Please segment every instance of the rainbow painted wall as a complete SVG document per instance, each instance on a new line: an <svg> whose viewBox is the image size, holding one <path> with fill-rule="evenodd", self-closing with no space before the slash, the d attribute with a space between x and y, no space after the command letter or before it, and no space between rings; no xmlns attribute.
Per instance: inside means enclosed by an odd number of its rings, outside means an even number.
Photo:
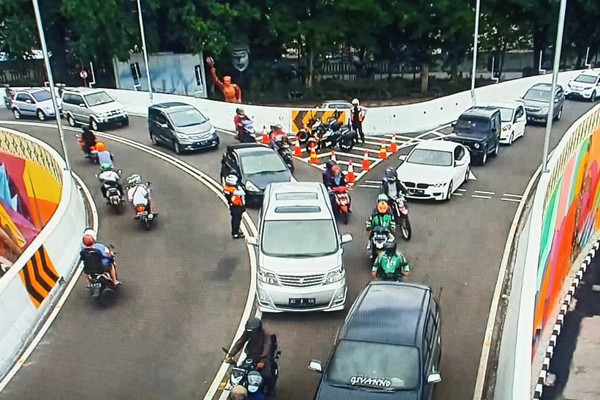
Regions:
<svg viewBox="0 0 600 400"><path fill-rule="evenodd" d="M14 135L6 135L0 130L0 262L13 264L48 222L55 212L61 199L62 183L58 168L55 162L41 146Z"/></svg>
<svg viewBox="0 0 600 400"><path fill-rule="evenodd" d="M540 251L537 275L537 290L534 323L534 343L558 302L563 283L579 253L600 228L600 216L598 212L600 204L600 109L586 118L569 141L551 177L545 200Z"/></svg>

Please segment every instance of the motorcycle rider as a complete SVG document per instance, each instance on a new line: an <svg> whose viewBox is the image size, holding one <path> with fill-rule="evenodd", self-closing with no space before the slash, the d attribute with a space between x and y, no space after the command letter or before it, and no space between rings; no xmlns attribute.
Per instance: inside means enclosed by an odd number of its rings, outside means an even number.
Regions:
<svg viewBox="0 0 600 400"><path fill-rule="evenodd" d="M399 192L405 195L409 194L407 189L398 178L396 172L393 167L386 168L385 174L382 180L380 193L387 195L391 202L397 197Z"/></svg>
<svg viewBox="0 0 600 400"><path fill-rule="evenodd" d="M116 187L119 191L122 197L124 193L123 187L120 182L121 177L113 168L110 164L106 163L101 164L100 168L102 172L98 175L98 178L101 182L101 189L103 197L109 202L107 195L107 191L109 187Z"/></svg>
<svg viewBox="0 0 600 400"><path fill-rule="evenodd" d="M335 204L335 195L333 191L333 187L347 187L348 185L339 165L336 164L331 167L331 175L325 183L324 183L328 190L330 197L331 205ZM349 197L348 211L350 212L351 201Z"/></svg>
<svg viewBox="0 0 600 400"><path fill-rule="evenodd" d="M363 145L365 141L362 126L366 113L366 109L360 105L359 100L356 98L352 100L352 107L350 111L350 120L352 128L355 131L359 134ZM355 141L358 142L358 137Z"/></svg>
<svg viewBox="0 0 600 400"><path fill-rule="evenodd" d="M225 179L225 184L223 188L223 192L227 199L230 211L231 219L231 234L234 239L244 238L245 235L241 232L240 227L243 214L245 211L245 193L243 189L239 184L239 180L236 175L230 174Z"/></svg>
<svg viewBox="0 0 600 400"><path fill-rule="evenodd" d="M106 148L106 146L104 142L98 142L96 145L96 149L98 153L97 155L98 159L98 163L101 165L107 163L111 165L112 168L113 166L114 157Z"/></svg>
<svg viewBox="0 0 600 400"><path fill-rule="evenodd" d="M127 191L128 201L131 202L134 206L139 205L145 205L147 213L154 214L153 205L150 195L150 190L147 186L142 183L142 177L138 174L133 174L127 178L128 192Z"/></svg>
<svg viewBox="0 0 600 400"><path fill-rule="evenodd" d="M84 264L84 272L88 278L88 282L92 283L90 276L91 273L97 273L94 262L100 257L103 270L102 272L109 272L113 286L117 286L121 284L121 282L117 280L116 270L114 266L114 260L112 252L103 244L96 242L97 233L91 229L87 229L83 235L80 257Z"/></svg>
<svg viewBox="0 0 600 400"><path fill-rule="evenodd" d="M245 115L245 111L241 108L236 108L236 114L234 117L234 122L235 128L237 135L237 139L241 142L248 141L246 137L248 135L244 128L244 121L251 121L249 117Z"/></svg>
<svg viewBox="0 0 600 400"><path fill-rule="evenodd" d="M277 124L272 127L274 128L270 134L270 143L272 148L276 150L278 150L279 146L278 142L282 143L286 143L291 144L287 135L283 130L283 126L281 124Z"/></svg>
<svg viewBox="0 0 600 400"><path fill-rule="evenodd" d="M265 390L267 393L273 391L273 376L271 354L272 350L271 335L262 325L262 321L258 318L251 318L246 322L245 331L228 352L224 361L230 363L234 362L233 357L246 345L246 350L247 357L257 361L256 367L263 377L265 384Z"/></svg>
<svg viewBox="0 0 600 400"><path fill-rule="evenodd" d="M376 212L370 216L366 223L366 229L369 234L369 239L367 249L371 250L371 240L373 236L373 228L378 226L382 226L388 228L392 234L395 233L396 225L393 216L389 212L389 207L388 202L383 200L377 202Z"/></svg>
<svg viewBox="0 0 600 400"><path fill-rule="evenodd" d="M241 385L237 385L232 388L228 397L227 400L247 400L248 398L248 392L246 388Z"/></svg>
<svg viewBox="0 0 600 400"><path fill-rule="evenodd" d="M327 184L333 176L332 169L333 166L337 165L337 162L334 160L329 160L326 164L325 169L322 174L323 185L327 186Z"/></svg>
<svg viewBox="0 0 600 400"><path fill-rule="evenodd" d="M401 252L397 252L397 245L396 241L385 243L385 251L380 254L375 261L372 268L372 275L374 279L379 276L386 280L390 279L397 280L401 277L407 277L410 273L410 266L407 259Z"/></svg>
<svg viewBox="0 0 600 400"><path fill-rule="evenodd" d="M91 157L91 147L96 146L96 137L94 134L87 125L83 125L81 129L82 129L81 138L83 142L83 151L86 157L87 158Z"/></svg>

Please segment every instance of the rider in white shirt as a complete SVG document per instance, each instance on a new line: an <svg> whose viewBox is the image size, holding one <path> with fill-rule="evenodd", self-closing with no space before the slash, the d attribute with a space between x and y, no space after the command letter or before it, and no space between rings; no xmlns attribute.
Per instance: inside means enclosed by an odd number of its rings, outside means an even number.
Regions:
<svg viewBox="0 0 600 400"><path fill-rule="evenodd" d="M152 212L150 205L150 190L146 185L142 184L142 180L140 174L134 174L127 179L127 183L129 188L127 193L128 197L128 201L132 202L133 206L142 205L146 206L147 212Z"/></svg>
<svg viewBox="0 0 600 400"><path fill-rule="evenodd" d="M120 182L121 177L113 168L111 164L103 163L100 168L102 172L98 175L98 179L102 182L101 190L104 198L107 198L107 189L110 187L116 187L120 192L122 196L124 192L123 188Z"/></svg>

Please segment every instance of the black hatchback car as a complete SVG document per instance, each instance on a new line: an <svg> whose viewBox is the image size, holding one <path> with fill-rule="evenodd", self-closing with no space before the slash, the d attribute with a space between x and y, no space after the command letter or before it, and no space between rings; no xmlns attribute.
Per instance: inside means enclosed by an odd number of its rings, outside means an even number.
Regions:
<svg viewBox="0 0 600 400"><path fill-rule="evenodd" d="M485 106L473 106L460 115L458 119L453 125L453 135L447 137L447 139L461 144L469 148L472 159L477 157L482 165L485 165L489 154L494 157L498 155L500 148L501 120L501 115L500 111L497 107Z"/></svg>
<svg viewBox="0 0 600 400"><path fill-rule="evenodd" d="M191 105L180 102L169 102L152 105L148 108L148 127L151 140L156 145L163 143L172 147L177 154L187 151L218 147L220 140L215 129L208 120L201 112Z"/></svg>
<svg viewBox="0 0 600 400"><path fill-rule="evenodd" d="M323 374L320 384L314 400L430 400L433 395L434 384L441 381L439 366L441 357L440 311L429 287L421 285L406 283L374 281L366 286L356 300L339 332L329 361L324 371L320 361L312 360L308 368Z"/></svg>
<svg viewBox="0 0 600 400"><path fill-rule="evenodd" d="M223 183L228 175L232 174L237 176L246 193L246 197L247 203L254 204L261 204L266 186L271 183L292 181L292 175L280 155L274 150L257 143L242 143L236 144L228 145L223 155L221 162L221 171L220 176Z"/></svg>

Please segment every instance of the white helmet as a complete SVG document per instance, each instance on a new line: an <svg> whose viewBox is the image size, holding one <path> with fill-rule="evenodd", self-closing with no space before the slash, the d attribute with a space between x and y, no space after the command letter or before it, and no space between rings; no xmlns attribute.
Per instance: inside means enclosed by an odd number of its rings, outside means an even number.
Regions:
<svg viewBox="0 0 600 400"><path fill-rule="evenodd" d="M82 236L90 236L95 240L93 241L97 240L97 232L94 230L89 228L84 231Z"/></svg>
<svg viewBox="0 0 600 400"><path fill-rule="evenodd" d="M355 105L359 105L359 100L356 98L355 97L352 101L352 104Z"/></svg>
<svg viewBox="0 0 600 400"><path fill-rule="evenodd" d="M133 174L127 178L127 183L129 186L133 186L141 184L142 180L140 175L138 174Z"/></svg>
<svg viewBox="0 0 600 400"><path fill-rule="evenodd" d="M231 174L227 176L225 180L225 183L230 186L237 186L238 182L238 177L235 175Z"/></svg>

